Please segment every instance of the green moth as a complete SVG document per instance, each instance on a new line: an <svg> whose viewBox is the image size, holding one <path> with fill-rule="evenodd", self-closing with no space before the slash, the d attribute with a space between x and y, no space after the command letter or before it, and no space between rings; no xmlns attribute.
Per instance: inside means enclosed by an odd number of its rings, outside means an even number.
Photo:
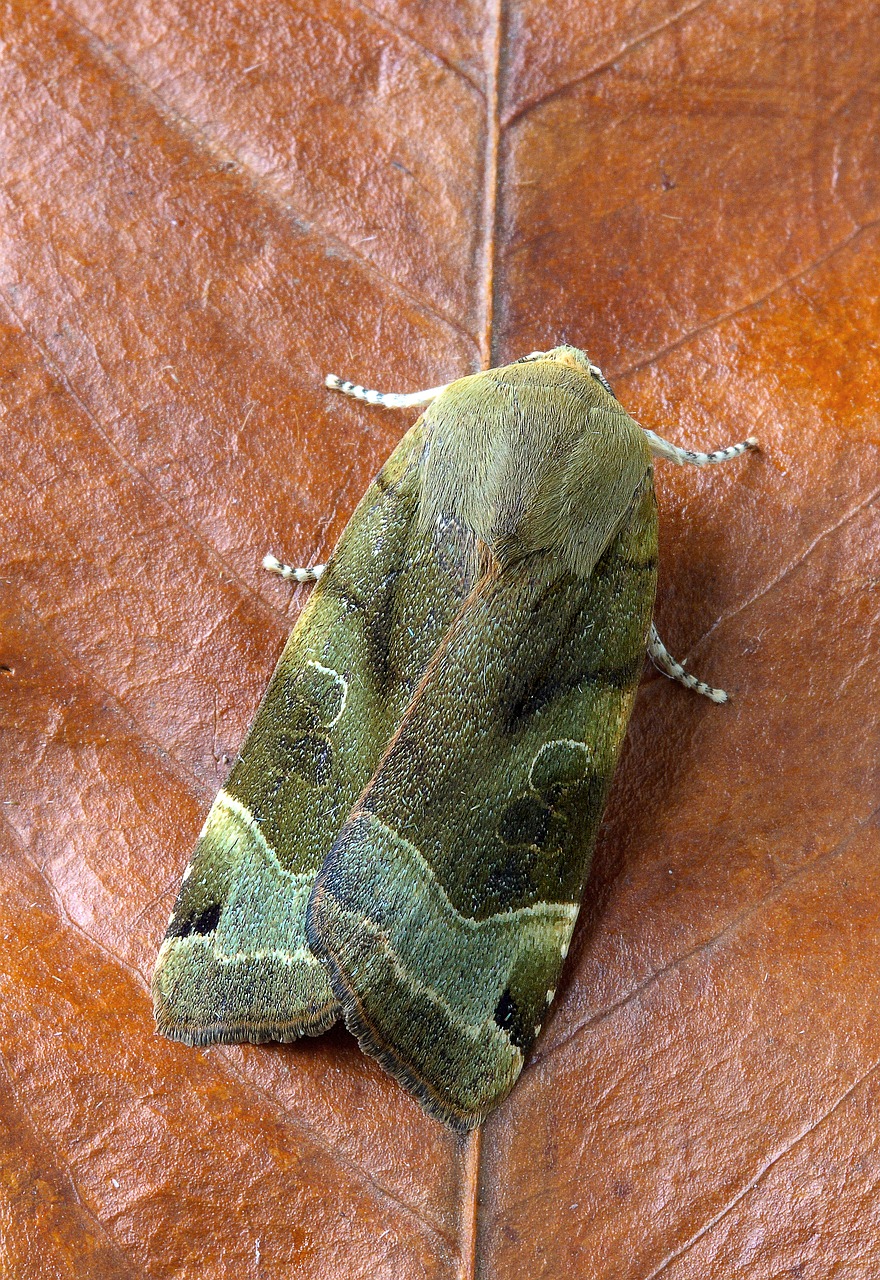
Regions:
<svg viewBox="0 0 880 1280"><path fill-rule="evenodd" d="M304 571L267 557L266 567L298 581L319 580L287 643L230 778L213 803L179 893L152 980L157 1024L163 1034L191 1044L292 1039L321 1033L341 1017L360 1042L433 1116L462 1131L475 1126L511 1089L547 1014L573 930L598 826L630 714L646 649L665 673L719 702L727 696L697 680L669 655L652 625L658 547L652 457L701 465L736 457L755 440L705 455L676 448L632 420L584 352L565 346L413 395L384 395L329 376L327 385L369 403L392 407L427 405L362 498L327 565Z"/></svg>

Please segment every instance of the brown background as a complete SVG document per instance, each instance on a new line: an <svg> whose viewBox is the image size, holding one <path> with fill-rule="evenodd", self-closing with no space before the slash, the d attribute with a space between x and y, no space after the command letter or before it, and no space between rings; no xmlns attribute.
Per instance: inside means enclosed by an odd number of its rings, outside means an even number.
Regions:
<svg viewBox="0 0 880 1280"><path fill-rule="evenodd" d="M718 1280L880 1276L880 854L877 714L880 593L878 278L880 251L877 4L728 0L450 2L295 0L2 0L0 11L0 409L2 416L2 905L0 909L0 1273L13 1277L306 1277L339 1280ZM478 1136L463 1144L430 1120L341 1031L294 1047L187 1049L154 1034L147 982L182 869L213 793L240 743L303 595L260 571L265 551L305 562L329 553L362 489L411 419L331 397L320 385L327 370L395 391L433 384L565 339L589 349L635 416L679 442L712 448L755 432L764 451L710 473L661 467L662 563L657 622L671 649L736 698L719 709L647 671L558 1002L518 1087Z"/></svg>

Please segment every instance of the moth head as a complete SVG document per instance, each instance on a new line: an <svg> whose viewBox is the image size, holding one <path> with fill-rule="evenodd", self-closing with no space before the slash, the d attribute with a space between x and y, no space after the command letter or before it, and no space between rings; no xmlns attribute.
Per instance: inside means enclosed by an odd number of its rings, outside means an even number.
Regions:
<svg viewBox="0 0 880 1280"><path fill-rule="evenodd" d="M591 376L594 366L587 354L579 349L569 345L561 345L545 352L534 352L524 357L517 363L523 363L537 361L549 361Z"/></svg>

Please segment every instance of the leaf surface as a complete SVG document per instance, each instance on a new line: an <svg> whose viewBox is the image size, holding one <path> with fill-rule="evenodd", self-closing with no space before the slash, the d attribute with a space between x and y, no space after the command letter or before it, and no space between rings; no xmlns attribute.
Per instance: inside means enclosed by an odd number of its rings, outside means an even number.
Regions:
<svg viewBox="0 0 880 1280"><path fill-rule="evenodd" d="M195 4L194 0L1 0L0 15L0 405L3 433L0 707L5 764L0 782L0 1270L13 1277L241 1277L667 1280L874 1277L880 1272L880 871L877 660L880 587L878 304L877 5L842 4L449 2ZM756 433L764 451L710 472L658 467L662 552L657 624L671 651L735 696L719 709L646 672L561 989L531 1061L509 1100L465 1143L440 1128L340 1031L292 1046L188 1049L155 1036L147 984L178 881L210 801L245 733L303 594L261 572L265 551L302 563L327 556L363 489L411 420L327 394L326 371L394 391L428 386L566 340L588 349L637 420L682 444L712 448Z"/></svg>

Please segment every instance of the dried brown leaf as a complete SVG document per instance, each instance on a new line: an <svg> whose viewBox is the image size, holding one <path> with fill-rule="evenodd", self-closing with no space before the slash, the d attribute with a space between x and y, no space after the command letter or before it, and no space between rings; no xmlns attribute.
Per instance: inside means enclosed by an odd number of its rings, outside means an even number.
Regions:
<svg viewBox="0 0 880 1280"><path fill-rule="evenodd" d="M875 1278L880 1271L880 903L877 650L880 603L878 359L877 5L694 3L333 3L3 0L0 9L0 409L3 425L0 711L3 729L0 1015L0 1271L12 1277L280 1277L461 1280ZM439 1128L341 1032L295 1046L186 1049L154 1035L147 983L181 869L303 597L260 572L266 550L301 560L325 555L405 422L323 391L327 370L394 390L423 387L566 338L590 350L637 419L681 442L713 447L755 432L764 452L710 474L663 469L660 628L671 649L736 698L720 709L646 675L561 991L533 1059L508 1101L467 1144Z"/></svg>

